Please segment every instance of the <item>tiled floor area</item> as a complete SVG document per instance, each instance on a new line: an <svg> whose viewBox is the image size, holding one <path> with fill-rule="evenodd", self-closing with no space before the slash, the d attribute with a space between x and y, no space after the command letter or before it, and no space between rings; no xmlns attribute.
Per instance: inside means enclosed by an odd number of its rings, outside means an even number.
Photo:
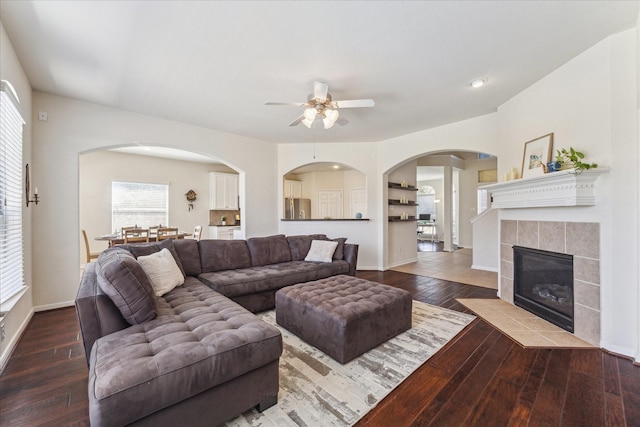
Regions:
<svg viewBox="0 0 640 427"><path fill-rule="evenodd" d="M391 270L452 281L460 283L479 286L492 289L498 289L498 274L495 272L471 269L472 261L472 249L459 249L453 252L432 251L418 252L418 261L393 268Z"/></svg>
<svg viewBox="0 0 640 427"><path fill-rule="evenodd" d="M502 300L476 299L456 299L462 304L486 321L525 347L584 348L592 348L593 346L570 333L522 309Z"/></svg>

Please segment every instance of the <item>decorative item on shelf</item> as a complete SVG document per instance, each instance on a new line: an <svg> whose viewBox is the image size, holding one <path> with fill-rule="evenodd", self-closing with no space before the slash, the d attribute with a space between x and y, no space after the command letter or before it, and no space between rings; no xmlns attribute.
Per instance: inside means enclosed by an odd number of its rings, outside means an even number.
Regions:
<svg viewBox="0 0 640 427"><path fill-rule="evenodd" d="M521 178L525 178L544 174L544 168L551 159L552 148L553 144L553 132L525 143L522 166Z"/></svg>
<svg viewBox="0 0 640 427"><path fill-rule="evenodd" d="M221 216L221 225L225 226L226 224L226 216Z"/></svg>
<svg viewBox="0 0 640 427"><path fill-rule="evenodd" d="M361 219L363 215L361 214L363 213L358 212L355 214L355 218L357 219Z"/></svg>
<svg viewBox="0 0 640 427"><path fill-rule="evenodd" d="M546 164L546 172L548 173L555 172L560 170L562 165L561 164L559 161L551 161Z"/></svg>
<svg viewBox="0 0 640 427"><path fill-rule="evenodd" d="M188 209L190 212L193 208L193 202L195 202L197 198L197 193L193 190L189 190L185 195L188 202Z"/></svg>
<svg viewBox="0 0 640 427"><path fill-rule="evenodd" d="M570 147L569 150L563 148L556 151L556 161L560 166L567 165L574 170L571 173L578 175L583 171L598 167L597 163L586 163L582 161L585 157L584 153L580 152L576 150L572 147Z"/></svg>
<svg viewBox="0 0 640 427"><path fill-rule="evenodd" d="M36 187L33 195L33 199L31 199L30 190L30 175L29 164L26 164L25 183L25 190L26 206L29 207L29 204L32 203L38 204L40 200L39 199L38 188Z"/></svg>

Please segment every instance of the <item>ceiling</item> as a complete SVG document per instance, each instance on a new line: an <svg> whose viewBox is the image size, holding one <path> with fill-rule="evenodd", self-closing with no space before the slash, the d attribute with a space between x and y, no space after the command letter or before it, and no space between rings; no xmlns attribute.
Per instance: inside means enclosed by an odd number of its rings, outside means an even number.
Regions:
<svg viewBox="0 0 640 427"><path fill-rule="evenodd" d="M638 17L639 1L356 1L342 2L320 1L82 1L1 1L0 16L33 89L277 143L379 141L489 113L527 87L609 35L633 27ZM300 107L264 106L265 101L303 102L311 92L314 80L326 81L335 100L373 98L377 106L340 111L350 124L329 129L287 126L301 111ZM488 78L486 86L474 90L468 83L475 78Z"/></svg>

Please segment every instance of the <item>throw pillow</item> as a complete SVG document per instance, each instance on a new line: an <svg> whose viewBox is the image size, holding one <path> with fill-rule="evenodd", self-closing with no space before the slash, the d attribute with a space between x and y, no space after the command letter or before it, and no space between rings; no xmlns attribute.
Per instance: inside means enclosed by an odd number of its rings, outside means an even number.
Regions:
<svg viewBox="0 0 640 427"><path fill-rule="evenodd" d="M132 253L136 259L141 256L146 256L160 251L165 248L167 248L174 258L183 275L186 275L184 268L176 250L173 239L169 239L159 242L141 243L137 243L124 245L120 245L120 247L125 249Z"/></svg>
<svg viewBox="0 0 640 427"><path fill-rule="evenodd" d="M344 258L344 245L347 239L348 238L336 238L331 240L338 242L338 245L333 256L333 260L343 260Z"/></svg>
<svg viewBox="0 0 640 427"><path fill-rule="evenodd" d="M168 249L164 248L159 252L144 256L138 257L138 261L151 281L156 296L162 296L176 287L184 283L184 277L177 265L173 257Z"/></svg>
<svg viewBox="0 0 640 427"><path fill-rule="evenodd" d="M313 240L310 249L304 261L323 262L332 262L332 258L335 251L338 245L338 242L333 241Z"/></svg>
<svg viewBox="0 0 640 427"><path fill-rule="evenodd" d="M144 270L130 252L123 250L119 246L105 250L98 259L96 271L99 286L102 290L114 303L126 321L133 325L142 323L154 319L157 313L157 304L152 284Z"/></svg>

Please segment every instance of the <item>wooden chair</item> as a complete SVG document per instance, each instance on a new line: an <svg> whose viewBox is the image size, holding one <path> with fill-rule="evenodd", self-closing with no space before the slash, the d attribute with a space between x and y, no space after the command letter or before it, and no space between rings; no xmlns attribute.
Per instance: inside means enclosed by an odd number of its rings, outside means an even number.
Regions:
<svg viewBox="0 0 640 427"><path fill-rule="evenodd" d="M88 238L85 230L81 229L83 236L85 244L86 254L86 262L90 264L91 260L96 259L99 257L100 253L98 252L91 252L90 249Z"/></svg>
<svg viewBox="0 0 640 427"><path fill-rule="evenodd" d="M200 241L202 232L202 226L198 225L196 226L195 226L193 234L193 239L197 241Z"/></svg>
<svg viewBox="0 0 640 427"><path fill-rule="evenodd" d="M123 228L123 236L125 244L130 243L149 242L149 229L143 229L137 228L133 229Z"/></svg>
<svg viewBox="0 0 640 427"><path fill-rule="evenodd" d="M173 238L174 239L178 239L178 228L168 227L162 227L157 229L157 238L156 236L157 241L159 241Z"/></svg>

